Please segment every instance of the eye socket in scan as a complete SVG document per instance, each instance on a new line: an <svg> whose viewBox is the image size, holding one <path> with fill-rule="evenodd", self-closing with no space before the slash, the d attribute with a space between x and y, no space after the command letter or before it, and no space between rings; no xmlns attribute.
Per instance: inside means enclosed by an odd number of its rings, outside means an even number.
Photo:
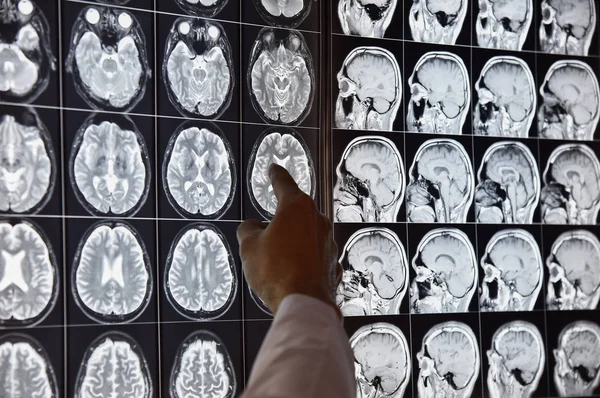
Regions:
<svg viewBox="0 0 600 398"><path fill-rule="evenodd" d="M263 19L270 25L288 28L296 28L310 13L312 1L308 0L253 0L256 9Z"/></svg>
<svg viewBox="0 0 600 398"><path fill-rule="evenodd" d="M539 42L541 51L548 53L587 56L596 30L596 23L597 17L595 0L543 0L541 3L541 20L539 30Z"/></svg>
<svg viewBox="0 0 600 398"><path fill-rule="evenodd" d="M517 51L521 50L526 40L533 18L533 12L534 2L537 6L537 1L527 0L506 0L502 1L490 0L479 0L479 6L475 29L478 45L482 47Z"/></svg>

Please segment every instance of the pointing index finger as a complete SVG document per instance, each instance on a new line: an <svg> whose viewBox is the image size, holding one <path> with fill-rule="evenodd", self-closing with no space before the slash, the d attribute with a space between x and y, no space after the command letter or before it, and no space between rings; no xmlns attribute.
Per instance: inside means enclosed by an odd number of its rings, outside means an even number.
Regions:
<svg viewBox="0 0 600 398"><path fill-rule="evenodd" d="M285 197L300 191L296 183L286 169L276 164L272 164L269 168L269 176L276 197L279 202Z"/></svg>

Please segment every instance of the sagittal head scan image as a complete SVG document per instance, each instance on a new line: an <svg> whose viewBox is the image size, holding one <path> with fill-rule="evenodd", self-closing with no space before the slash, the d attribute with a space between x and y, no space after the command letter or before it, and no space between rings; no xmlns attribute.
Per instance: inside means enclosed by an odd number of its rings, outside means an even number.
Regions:
<svg viewBox="0 0 600 398"><path fill-rule="evenodd" d="M477 177L477 185L475 189L475 215L478 223L532 224L534 212L538 205L541 189L541 184L537 161L527 146L519 142L513 141L499 141L491 145L484 153Z"/></svg>
<svg viewBox="0 0 600 398"><path fill-rule="evenodd" d="M419 398L449 397L458 398L466 398L471 396L480 370L480 360L479 343L470 327L460 322L451 321L437 325L430 329L423 338L421 350L416 355L419 368L417 384Z"/></svg>
<svg viewBox="0 0 600 398"><path fill-rule="evenodd" d="M126 10L101 6L88 6L81 11L72 29L70 48L65 68L72 76L75 87L80 96L94 109L117 111L129 111L138 103L145 93L146 84L151 74L146 51L146 43L144 33L135 16Z"/></svg>
<svg viewBox="0 0 600 398"><path fill-rule="evenodd" d="M600 88L597 77L592 68L586 63L576 60L561 60L553 64L548 71L540 88L540 104L538 112L538 133L540 137L552 139L587 140L593 140L600 116L599 106L600 102Z"/></svg>
<svg viewBox="0 0 600 398"><path fill-rule="evenodd" d="M339 91L335 107L335 124L337 128L343 129L391 131L401 102L402 94L402 80L399 66L393 54L386 50L378 47L356 47L346 58L337 76Z"/></svg>
<svg viewBox="0 0 600 398"><path fill-rule="evenodd" d="M163 183L168 200L178 213L188 218L206 218L215 219L221 217L231 206L237 186L237 175L235 162L229 142L221 130L216 124L199 121L188 121L180 125L170 139L165 155L163 166Z"/></svg>
<svg viewBox="0 0 600 398"><path fill-rule="evenodd" d="M298 125L305 119L311 109L315 92L315 74L313 66L312 55L303 36L299 31L270 28L262 28L252 47L247 77L248 90L250 95L253 108L266 123L289 125Z"/></svg>
<svg viewBox="0 0 600 398"><path fill-rule="evenodd" d="M474 135L527 138L537 109L537 95L534 77L528 65L521 59L511 56L494 56L484 66L475 86L477 97L474 101Z"/></svg>
<svg viewBox="0 0 600 398"><path fill-rule="evenodd" d="M51 36L49 26L45 16L35 2L31 0L3 0L0 6L0 100L27 103L34 101L47 87L50 79L50 71L56 69L56 60L53 54L48 40Z"/></svg>
<svg viewBox="0 0 600 398"><path fill-rule="evenodd" d="M145 141L131 120L127 116L104 114L96 114L87 119L77 133L73 143L69 164L69 170L71 185L83 207L94 215L115 215L126 216L135 214L144 203L148 194L151 176L150 165Z"/></svg>
<svg viewBox="0 0 600 398"><path fill-rule="evenodd" d="M600 242L595 234L586 230L574 230L563 233L553 242L550 255L546 258L546 265L548 269L549 278L546 290L547 300L546 304L548 310L597 310L600 299Z"/></svg>
<svg viewBox="0 0 600 398"><path fill-rule="evenodd" d="M315 167L307 145L301 135L291 128L278 127L269 129L257 139L254 145L247 171L247 183L249 196L256 210L266 219L270 219L274 216L277 206L277 202L268 173L268 169L271 164L277 164L287 170L297 184L301 191L314 198L316 187L316 178Z"/></svg>
<svg viewBox="0 0 600 398"><path fill-rule="evenodd" d="M3 376L0 382L0 396L7 398L33 397L48 398L55 398L59 396L59 389L54 371L47 354L41 345L32 338L24 334L16 333L4 334L0 339L0 367Z"/></svg>
<svg viewBox="0 0 600 398"><path fill-rule="evenodd" d="M397 4L397 0L388 0L384 1L374 0L339 0L337 12L340 24L345 35L354 35L366 37L383 38L387 29L389 26L395 11Z"/></svg>
<svg viewBox="0 0 600 398"><path fill-rule="evenodd" d="M409 222L428 223L464 223L472 203L475 189L473 169L468 155L465 149L459 142L449 139L433 139L427 141L418 149L413 162L409 171L409 182L407 188L407 217Z"/></svg>
<svg viewBox="0 0 600 398"><path fill-rule="evenodd" d="M171 376L169 386L171 397L176 398L196 397L217 398L233 398L237 391L237 382L231 358L225 346L219 337L211 332L202 330L192 334L185 339L177 351L175 362L171 371Z"/></svg>
<svg viewBox="0 0 600 398"><path fill-rule="evenodd" d="M455 44L463 25L467 11L471 4L466 0L454 0L450 1L440 0L413 0L408 17L412 39L418 42L422 42L444 44Z"/></svg>
<svg viewBox="0 0 600 398"><path fill-rule="evenodd" d="M230 105L235 82L231 45L222 26L217 22L196 18L182 17L175 21L166 40L166 46L162 69L163 78L170 102L184 116L218 119Z"/></svg>
<svg viewBox="0 0 600 398"><path fill-rule="evenodd" d="M5 111L0 112L0 211L16 213L36 213L45 206L53 192L57 174L57 166L54 149L49 132L33 108L18 107L12 108L5 107Z"/></svg>
<svg viewBox="0 0 600 398"><path fill-rule="evenodd" d="M404 163L398 149L392 141L384 137L376 136L362 136L354 139L347 145L336 168L336 181L333 191L334 222L395 222L404 198L406 184L405 180Z"/></svg>
<svg viewBox="0 0 600 398"><path fill-rule="evenodd" d="M486 245L485 252L481 260L481 267L484 275L480 291L480 311L487 312L532 311L534 307L543 284L543 267L542 258L538 244L533 236L527 231L520 229L507 229L496 233Z"/></svg>
<svg viewBox="0 0 600 398"><path fill-rule="evenodd" d="M14 222L2 221L0 225L0 326L30 326L41 322L53 308L57 300L59 289L59 276L60 272L53 249L44 233L32 223L25 221Z"/></svg>
<svg viewBox="0 0 600 398"><path fill-rule="evenodd" d="M528 34L533 18L533 0L480 0L476 23L476 28L477 44L482 47L518 51L522 49Z"/></svg>
<svg viewBox="0 0 600 398"><path fill-rule="evenodd" d="M477 288L478 274L475 252L469 239L465 233L455 228L441 228L430 231L422 238L417 248L416 254L412 260L411 264L416 275L411 284L410 291L410 308L412 313L449 313L466 312Z"/></svg>
<svg viewBox="0 0 600 398"><path fill-rule="evenodd" d="M539 331L535 325L524 321L513 321L502 325L493 335L490 348L486 353L489 361L489 367L487 371L487 385L490 398L529 398L534 396L545 368L545 344Z"/></svg>
<svg viewBox="0 0 600 398"><path fill-rule="evenodd" d="M229 309L235 298L238 283L235 265L231 249L223 233L215 226L205 223L197 223L183 229L172 243L165 269L165 283L164 287L168 300L179 313L191 319L202 320L214 319L220 317Z"/></svg>
<svg viewBox="0 0 600 398"><path fill-rule="evenodd" d="M337 286L336 301L344 316L391 315L400 313L400 306L408 287L408 264L404 247L396 233L386 228L371 227L362 229L353 234L344 245L341 257L339 261L343 268L342 282Z"/></svg>
<svg viewBox="0 0 600 398"><path fill-rule="evenodd" d="M597 218L600 207L600 163L594 152L587 146L580 144L564 144L555 149L551 154L543 174L544 187L541 192L541 210L542 222L548 224L597 224Z"/></svg>
<svg viewBox="0 0 600 398"><path fill-rule="evenodd" d="M102 323L128 322L138 317L148 304L152 291L153 282L151 264L144 244L137 232L128 224L124 222L113 222L103 221L92 226L80 240L72 267L72 293L78 306L88 317Z"/></svg>
<svg viewBox="0 0 600 398"><path fill-rule="evenodd" d="M390 323L375 323L361 327L350 337L350 345L354 354L355 377L357 385L356 398L399 398L403 397L408 384L411 378L411 356L407 340L400 329Z"/></svg>
<svg viewBox="0 0 600 398"><path fill-rule="evenodd" d="M230 0L174 0L175 3L184 11L188 14L200 17L206 17L208 18L213 17L219 13L227 4Z"/></svg>
<svg viewBox="0 0 600 398"><path fill-rule="evenodd" d="M101 397L129 397L150 398L154 395L150 372L143 353L138 343L125 333L112 331L104 334L96 339L87 349L78 371L75 388L74 398Z"/></svg>
<svg viewBox="0 0 600 398"><path fill-rule="evenodd" d="M600 327L595 323L588 321L577 321L566 326L559 335L557 348L552 351L556 362L553 372L553 380L558 393L563 397L576 397L593 396L600 383Z"/></svg>
<svg viewBox="0 0 600 398"><path fill-rule="evenodd" d="M540 47L543 52L558 54L578 55L587 56L596 28L596 4L595 0L543 0L541 3L541 23L539 29L539 41Z"/></svg>
<svg viewBox="0 0 600 398"><path fill-rule="evenodd" d="M410 89L410 98L408 102L407 119L407 131L414 132L444 134L462 134L462 129L470 107L470 95L471 89L468 71L462 59L454 54L447 52L440 51L427 53L420 58L408 80L408 85Z"/></svg>
<svg viewBox="0 0 600 398"><path fill-rule="evenodd" d="M256 9L261 16L268 24L276 26L291 28L297 27L309 14L311 9L312 0L253 0Z"/></svg>

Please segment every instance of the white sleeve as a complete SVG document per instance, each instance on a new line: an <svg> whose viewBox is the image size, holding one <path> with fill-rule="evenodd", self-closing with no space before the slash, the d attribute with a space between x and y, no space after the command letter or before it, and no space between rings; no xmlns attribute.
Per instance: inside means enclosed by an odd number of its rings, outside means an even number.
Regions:
<svg viewBox="0 0 600 398"><path fill-rule="evenodd" d="M319 300L303 295L295 294L286 297L281 303L270 329L260 349L252 370L243 398L309 398L313 397L344 398L355 397L356 391L354 375L354 360L347 336L340 320L333 308Z"/></svg>

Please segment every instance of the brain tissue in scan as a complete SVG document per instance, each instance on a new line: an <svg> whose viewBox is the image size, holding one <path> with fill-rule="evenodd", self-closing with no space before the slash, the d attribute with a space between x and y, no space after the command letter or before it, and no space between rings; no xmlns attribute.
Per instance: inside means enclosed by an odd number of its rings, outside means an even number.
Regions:
<svg viewBox="0 0 600 398"><path fill-rule="evenodd" d="M79 200L85 209L96 215L112 215L127 216L135 214L146 201L150 185L150 165L145 141L131 120L125 116L113 115L94 115L88 119L78 131L74 140L69 162L69 171L71 184Z"/></svg>
<svg viewBox="0 0 600 398"><path fill-rule="evenodd" d="M146 307L150 299L153 284L151 265L143 242L137 233L130 225L123 222L101 222L92 226L84 235L79 243L72 268L72 293L79 308L89 317L100 322L126 322L134 319L141 314Z"/></svg>
<svg viewBox="0 0 600 398"><path fill-rule="evenodd" d="M455 44L463 26L468 7L470 7L469 1L463 0L454 0L450 1L440 0L413 0L408 16L411 33L413 40L420 42L443 44Z"/></svg>
<svg viewBox="0 0 600 398"><path fill-rule="evenodd" d="M140 347L131 337L123 333L114 331L106 333L95 340L86 351L80 366L76 380L74 398L104 397L127 398L131 397L142 398L153 398L153 389L150 371Z"/></svg>
<svg viewBox="0 0 600 398"><path fill-rule="evenodd" d="M0 396L4 398L38 397L43 398L59 398L58 386L54 371L47 354L42 346L32 338L24 334L11 333L0 336L0 369L2 376L0 383Z"/></svg>
<svg viewBox="0 0 600 398"><path fill-rule="evenodd" d="M50 71L56 69L56 62L49 43L50 31L46 18L39 7L32 0L3 0L0 6L0 101L30 103L36 99L47 87L50 79Z"/></svg>
<svg viewBox="0 0 600 398"><path fill-rule="evenodd" d="M274 216L277 205L277 199L274 194L268 173L268 169L271 164L277 164L288 171L303 192L314 198L316 185L316 173L310 152L302 136L292 129L282 127L269 129L257 139L253 147L252 154L247 171L248 189L251 200L255 208L264 218L269 219Z"/></svg>
<svg viewBox="0 0 600 398"><path fill-rule="evenodd" d="M223 233L215 226L205 223L197 223L185 228L173 241L166 264L164 289L169 301L179 313L191 319L202 320L219 318L229 309L235 298L238 283L232 251Z"/></svg>
<svg viewBox="0 0 600 398"><path fill-rule="evenodd" d="M507 50L520 51L525 43L533 18L533 6L539 2L530 0L480 0L478 13L476 19L476 29L477 44L482 47Z"/></svg>
<svg viewBox="0 0 600 398"><path fill-rule="evenodd" d="M220 338L211 332L202 330L192 334L186 338L177 351L175 362L171 371L171 377L169 385L171 397L176 398L198 397L211 398L234 398L237 388L237 381L230 355Z"/></svg>
<svg viewBox="0 0 600 398"><path fill-rule="evenodd" d="M177 5L184 11L189 14L200 17L213 17L219 13L227 4L229 0L174 0Z"/></svg>
<svg viewBox="0 0 600 398"><path fill-rule="evenodd" d="M237 176L235 162L229 142L216 124L197 121L189 121L182 124L171 137L166 151L163 169L163 180L168 199L172 206L182 215L189 218L208 218L215 219L221 217L229 208L233 200L237 184Z"/></svg>
<svg viewBox="0 0 600 398"><path fill-rule="evenodd" d="M315 75L312 58L303 35L299 31L270 28L263 28L260 32L252 47L247 77L248 88L254 109L266 123L274 123L288 125L298 125L305 119L311 109L315 90Z"/></svg>
<svg viewBox="0 0 600 398"><path fill-rule="evenodd" d="M539 41L540 47L543 52L558 54L579 55L587 56L596 28L596 0L543 0L541 3L541 21L539 29Z"/></svg>
<svg viewBox="0 0 600 398"><path fill-rule="evenodd" d="M397 4L397 0L389 0L385 1L373 0L360 1L350 0L339 0L338 5L337 12L341 27L345 35L353 35L365 37L383 38L387 29L389 26L395 11Z"/></svg>
<svg viewBox="0 0 600 398"><path fill-rule="evenodd" d="M6 112L0 112L0 212L25 213L36 213L47 203L53 191L57 173L57 167L53 145L48 131L33 108L6 108Z"/></svg>
<svg viewBox="0 0 600 398"><path fill-rule="evenodd" d="M291 28L296 27L310 14L312 0L253 0L256 9L263 19L270 25Z"/></svg>
<svg viewBox="0 0 600 398"><path fill-rule="evenodd" d="M91 108L115 111L129 111L140 101L144 94L147 82L151 74L146 52L146 45L144 33L135 16L129 12L121 9L101 6L87 6L80 12L72 29L70 48L66 64L67 72L71 73L77 91Z"/></svg>
<svg viewBox="0 0 600 398"><path fill-rule="evenodd" d="M162 70L164 81L170 101L173 105L182 115L190 117L219 118L230 104L234 89L235 76L232 57L232 49L224 29L219 23L198 18L183 17L175 21L167 38Z"/></svg>
<svg viewBox="0 0 600 398"><path fill-rule="evenodd" d="M4 221L0 223L0 326L29 326L41 322L49 313L56 303L59 289L59 268L52 248L47 238L41 230L30 222L23 221L12 223Z"/></svg>

